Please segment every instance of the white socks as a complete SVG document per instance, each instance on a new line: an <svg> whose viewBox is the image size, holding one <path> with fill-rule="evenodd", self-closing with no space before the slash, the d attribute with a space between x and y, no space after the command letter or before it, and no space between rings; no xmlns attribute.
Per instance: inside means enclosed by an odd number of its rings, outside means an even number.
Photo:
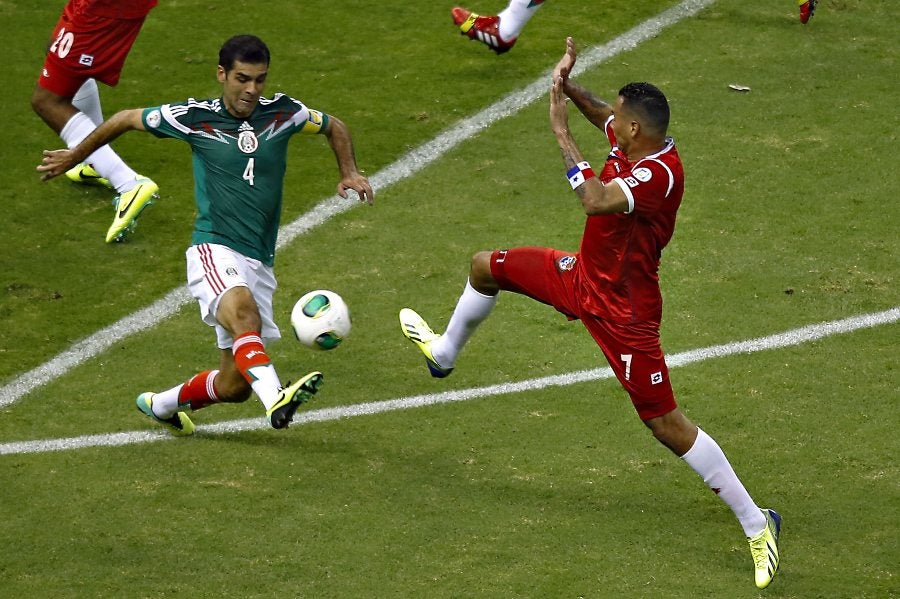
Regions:
<svg viewBox="0 0 900 599"><path fill-rule="evenodd" d="M281 382L272 364L250 367L247 371L254 379L251 383L252 388L266 409L267 411L277 403L279 392L282 387Z"/></svg>
<svg viewBox="0 0 900 599"><path fill-rule="evenodd" d="M690 450L682 456L683 460L695 470L718 496L730 507L741 524L747 537L755 536L766 527L766 518L756 505L738 478L718 444L702 430L698 428L698 436Z"/></svg>
<svg viewBox="0 0 900 599"><path fill-rule="evenodd" d="M108 145L104 145L91 154L86 160L101 175L109 180L112 186L121 194L135 188L137 175ZM83 112L78 112L69 120L60 132L60 136L69 148L75 147L96 129L96 124Z"/></svg>
<svg viewBox="0 0 900 599"><path fill-rule="evenodd" d="M98 87L94 79L87 79L76 93L72 100L73 107L86 114L97 127L103 122L102 111Z"/></svg>
<svg viewBox="0 0 900 599"><path fill-rule="evenodd" d="M481 322L487 318L497 301L498 297L485 295L475 290L467 280L465 288L457 303L444 334L432 344L432 353L439 366L446 368L452 368L455 364L458 354Z"/></svg>
<svg viewBox="0 0 900 599"><path fill-rule="evenodd" d="M532 5L533 0L511 0L507 8L498 14L500 21L498 29L500 36L503 40L508 41L517 38L529 20L540 7L540 3Z"/></svg>

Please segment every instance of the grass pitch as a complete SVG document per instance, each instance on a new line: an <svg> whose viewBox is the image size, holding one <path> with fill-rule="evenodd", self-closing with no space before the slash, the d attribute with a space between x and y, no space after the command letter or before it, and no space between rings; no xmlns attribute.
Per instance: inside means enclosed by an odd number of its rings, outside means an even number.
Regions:
<svg viewBox="0 0 900 599"><path fill-rule="evenodd" d="M260 428L173 441L1 455L0 596L17 597L889 597L898 596L897 341L900 325L894 323L787 348L705 361L673 369L673 380L682 408L719 441L756 501L785 516L782 571L764 593L753 587L750 557L738 524L691 470L650 438L615 381L608 379L296 426L281 433ZM823 2L809 26L798 24L794 2L751 3L722 0L655 38L584 73L580 81L609 98L627 80L651 80L665 89L673 108L672 131L686 164L687 188L676 234L663 256L664 348L672 354L900 306L895 163L897 48L883 26L900 18L894 2ZM467 140L410 178L378 191L377 204L343 213L279 251L278 320L286 333L292 300L312 287L334 288L346 298L355 316L352 337L334 353L312 353L287 338L271 350L282 377L321 368L328 379L312 410L514 382L605 365L581 326L523 298L507 295L473 340L449 380L433 381L397 328L396 311L409 304L442 329L464 283L469 257L475 250L529 243L575 249L584 219L565 181L543 98ZM285 91L348 122L360 164L371 175L549 70L572 34L584 48L607 42L676 3L639 0L622 7L554 0L540 10L513 51L501 58L453 33L447 4L236 2L226 8L199 0L161 3L151 14L116 89L101 88L105 111L216 94L215 55L224 37L245 31L259 34L274 50L268 92ZM161 184L162 199L142 216L134 241L111 248L102 242L111 213L108 194L58 181L42 184L33 171L43 149L60 145L27 106L45 42L63 2L0 4L15 42L7 50L11 86L0 227L0 379L5 385L181 285L193 210L188 152L182 145L132 133L114 144L126 161ZM117 340L108 349L0 410L0 444L153 431L132 405L137 392L171 386L217 361L212 337L190 304L148 331ZM325 144L297 139L290 158L284 222L290 222L333 193L337 173ZM201 429L264 414L254 399L242 406L218 406L194 415ZM573 117L577 137L595 164L605 155L602 140ZM494 1L470 8L487 11L503 7Z"/></svg>

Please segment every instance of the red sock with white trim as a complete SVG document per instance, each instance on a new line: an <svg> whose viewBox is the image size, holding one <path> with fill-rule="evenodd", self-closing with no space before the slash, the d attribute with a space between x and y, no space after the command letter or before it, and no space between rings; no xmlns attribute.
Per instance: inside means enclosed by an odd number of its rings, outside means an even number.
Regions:
<svg viewBox="0 0 900 599"><path fill-rule="evenodd" d="M282 386L280 380L270 359L266 352L259 333L254 331L240 335L235 339L232 350L237 368L251 386L267 410L271 408L277 401L279 391Z"/></svg>

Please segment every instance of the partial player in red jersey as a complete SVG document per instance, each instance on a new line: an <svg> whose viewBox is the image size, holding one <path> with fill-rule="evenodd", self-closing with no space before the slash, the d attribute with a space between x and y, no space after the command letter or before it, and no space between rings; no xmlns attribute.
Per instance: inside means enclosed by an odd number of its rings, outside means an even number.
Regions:
<svg viewBox="0 0 900 599"><path fill-rule="evenodd" d="M462 35L484 44L498 54L503 54L512 49L527 24L546 0L510 0L506 8L497 14L480 14L458 6L451 10L452 19ZM801 24L806 24L813 15L819 0L797 0Z"/></svg>
<svg viewBox="0 0 900 599"><path fill-rule="evenodd" d="M118 83L124 63L148 13L157 4L157 0L70 0L65 6L49 41L47 55L31 100L32 108L62 139L69 147L74 147L89 135L103 120L96 80L113 87ZM106 242L121 241L134 229L136 219L157 194L158 188L153 181L136 173L108 146L104 146L67 173L68 178L77 183L101 185L114 189L118 194L114 200L116 214L106 237Z"/></svg>
<svg viewBox="0 0 900 599"><path fill-rule="evenodd" d="M493 309L501 290L522 294L555 308L570 320L580 320L596 342L635 406L640 418L660 442L685 461L734 512L748 539L755 566L755 582L760 589L769 585L778 567L778 540L781 518L774 510L757 508L716 441L694 424L677 408L659 336L662 308L658 274L661 252L672 236L684 189L684 170L673 139L668 137L669 107L665 94L649 83L630 83L621 88L614 104L604 102L569 78L576 61L575 43L569 37L565 54L554 69L550 100L550 120L566 169L566 179L579 198L587 217L579 252L540 247L525 247L477 252L472 259L468 281L443 334L437 336L420 315L407 307L400 311L401 330L422 352L433 377L449 376L464 345ZM605 164L596 171L585 159L569 128L567 97L587 120L606 133L611 147Z"/></svg>

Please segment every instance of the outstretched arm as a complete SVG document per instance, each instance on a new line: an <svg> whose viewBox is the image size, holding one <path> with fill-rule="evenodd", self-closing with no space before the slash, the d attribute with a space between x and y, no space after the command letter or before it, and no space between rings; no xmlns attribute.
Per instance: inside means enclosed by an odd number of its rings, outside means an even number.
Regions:
<svg viewBox="0 0 900 599"><path fill-rule="evenodd" d="M568 109L563 88L563 80L561 77L554 81L550 94L550 114L551 126L559 144L568 177L570 173L575 177L573 187L581 202L586 215L596 215L627 211L629 207L628 199L620 187L616 183L604 184L594 174L587 164L580 149L571 134L568 124Z"/></svg>
<svg viewBox="0 0 900 599"><path fill-rule="evenodd" d="M45 181L64 173L69 169L83 161L97 149L107 144L127 131L132 130L145 130L142 120L143 108L120 111L99 126L79 144L71 149L49 150L44 150L41 164L37 167L37 171L42 173L41 179Z"/></svg>
<svg viewBox="0 0 900 599"><path fill-rule="evenodd" d="M569 78L577 58L577 53L575 43L572 37L567 37L566 42L566 52L553 70L553 82L562 79L562 89L589 122L598 128L602 129L612 112L611 106Z"/></svg>
<svg viewBox="0 0 900 599"><path fill-rule="evenodd" d="M337 190L340 197L348 198L347 190L352 189L357 192L360 200L372 204L374 200L374 192L366 177L360 173L357 167L352 141L348 128L341 120L328 114L328 125L324 132L337 160L342 180L338 183Z"/></svg>

